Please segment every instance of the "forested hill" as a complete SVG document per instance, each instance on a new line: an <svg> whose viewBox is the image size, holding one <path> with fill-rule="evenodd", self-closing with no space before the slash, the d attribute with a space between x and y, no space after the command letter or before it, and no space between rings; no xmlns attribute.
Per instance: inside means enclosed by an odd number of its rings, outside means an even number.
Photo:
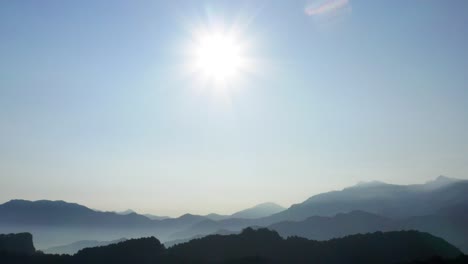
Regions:
<svg viewBox="0 0 468 264"><path fill-rule="evenodd" d="M425 260L435 256L443 258L456 258L462 254L459 250L443 240L426 233L414 231L405 231L354 235L326 241L317 241L294 237L283 239L276 232L265 229L257 229L247 228L237 235L213 235L174 246L167 249L154 237L127 240L113 245L84 249L72 256L66 255L51 255L38 252L34 254L26 254L0 248L0 263L5 264L31 263L38 264L46 263L51 264L63 264L126 263L267 263L343 263L354 264L379 263L383 264L402 263Z"/></svg>

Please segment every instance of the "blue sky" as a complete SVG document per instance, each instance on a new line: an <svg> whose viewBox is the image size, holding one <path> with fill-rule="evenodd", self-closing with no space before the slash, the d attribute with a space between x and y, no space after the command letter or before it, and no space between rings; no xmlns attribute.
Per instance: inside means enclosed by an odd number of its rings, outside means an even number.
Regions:
<svg viewBox="0 0 468 264"><path fill-rule="evenodd" d="M102 210L123 210L130 208L143 212L174 215L185 213L228 213L266 201L272 201L287 206L301 201L316 193L345 187L362 180L378 180L402 184L423 182L441 175L468 179L468 2L460 0L448 1L417 0L411 1L391 1L327 0L318 1L1 1L0 7L0 202L15 198L34 199L58 199L81 203ZM238 41L246 44L245 53L254 63L253 69L230 80L226 93L220 98L214 85L199 83L197 74L187 73L184 65L191 62L187 53L194 29L222 26L228 28L237 27L241 33Z"/></svg>

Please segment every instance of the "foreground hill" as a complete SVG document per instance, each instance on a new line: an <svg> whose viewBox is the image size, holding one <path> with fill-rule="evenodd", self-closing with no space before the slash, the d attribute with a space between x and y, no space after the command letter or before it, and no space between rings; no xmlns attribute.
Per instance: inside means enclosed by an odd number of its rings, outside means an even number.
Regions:
<svg viewBox="0 0 468 264"><path fill-rule="evenodd" d="M296 237L285 239L281 238L276 232L265 229L255 230L248 228L238 235L230 235L226 236L214 235L199 239L196 239L184 244L180 244L168 249L170 254L190 260L198 260L204 263L220 262L232 259L241 259L251 257L257 257L261 259L279 263L390 263L402 262L417 259L424 259L435 255L443 257L455 257L461 254L459 250L446 242L429 234L412 231L391 232L385 233L378 232L372 234L348 236L343 238L320 242Z"/></svg>
<svg viewBox="0 0 468 264"><path fill-rule="evenodd" d="M83 249L73 256L73 261L77 263L150 263L161 259L161 255L165 254L165 247L161 244L159 240L153 237L149 237L147 238L133 239L118 243L105 246Z"/></svg>
<svg viewBox="0 0 468 264"><path fill-rule="evenodd" d="M33 242L32 235L29 233L20 233L16 234L0 234L0 252L3 251L11 252L21 254L29 255L35 253L35 248Z"/></svg>
<svg viewBox="0 0 468 264"><path fill-rule="evenodd" d="M460 255L459 257L450 259L446 259L439 257L433 257L429 259L423 260L419 260L413 261L406 264L467 264L468 262L468 256L464 255Z"/></svg>
<svg viewBox="0 0 468 264"><path fill-rule="evenodd" d="M340 263L356 264L377 263L401 263L419 260L423 260L436 256L444 258L454 258L462 254L459 250L443 240L426 233L413 231L391 232L386 233L378 232L372 234L348 236L343 238L320 242L296 237L285 239L281 238L276 232L265 229L256 230L249 228L236 235L213 235L174 246L167 249L154 237L134 239L106 246L84 249L72 256L65 255L29 254L21 254L9 251L0 251L0 263L4 264L23 263L55 263L59 264L104 263L245 263L325 263L329 264Z"/></svg>
<svg viewBox="0 0 468 264"><path fill-rule="evenodd" d="M428 232L436 236L443 238L459 248L466 253L468 252L468 206L465 204L460 204L445 208L434 214L422 216L416 216L398 221L399 227L401 229L416 229L424 232Z"/></svg>

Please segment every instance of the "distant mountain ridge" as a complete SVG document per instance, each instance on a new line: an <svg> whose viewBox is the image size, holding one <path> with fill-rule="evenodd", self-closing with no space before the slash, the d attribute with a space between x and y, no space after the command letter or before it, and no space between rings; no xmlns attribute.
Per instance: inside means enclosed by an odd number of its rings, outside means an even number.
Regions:
<svg viewBox="0 0 468 264"><path fill-rule="evenodd" d="M78 241L67 245L52 247L41 251L45 252L43 253L52 254L67 254L72 255L85 248L96 247L101 246L105 246L122 242L128 240L125 238L115 240L111 241L106 241L86 240Z"/></svg>
<svg viewBox="0 0 468 264"><path fill-rule="evenodd" d="M400 218L430 214L453 204L468 204L468 180L464 180L452 179L444 176L440 176L435 180L423 184L403 185L398 185L379 182L359 184L349 187L339 191L333 191L315 195L301 203L293 205L287 209L264 219L265 222L272 223L290 220L300 221L312 216L331 216L341 213L359 210L368 212L392 218Z"/></svg>
<svg viewBox="0 0 468 264"><path fill-rule="evenodd" d="M235 213L229 216L231 217L228 218L234 218L253 219L258 218L265 217L278 213L286 209L286 208L283 207L275 203L269 202L265 203L263 203L255 206Z"/></svg>
<svg viewBox="0 0 468 264"><path fill-rule="evenodd" d="M140 214L152 220L162 220L171 218L172 217L164 216L159 216L151 214ZM138 214L138 213L131 209L126 209L128 210L118 212L114 212L121 215Z"/></svg>
<svg viewBox="0 0 468 264"><path fill-rule="evenodd" d="M11 233L26 230L31 232L36 235L37 243L41 248L46 249L58 245L70 244L70 243L81 240L90 240L107 241L114 240L124 237L140 237L146 234L157 234L163 238L176 231L182 229L187 228L199 221L207 219L200 216L188 215L184 215L178 218L171 219L153 220L145 216L134 213L130 213L124 215L113 212L104 212L93 210L89 208L78 204L61 201L52 201L42 200L36 201L16 200L12 200L0 205L0 232L7 232Z"/></svg>
<svg viewBox="0 0 468 264"><path fill-rule="evenodd" d="M408 229L414 229L432 233L448 240L468 252L468 241L463 237L468 237L468 212L468 195L468 181L448 178L443 176L423 184L405 185L397 185L380 182L373 182L361 183L344 189L340 191L334 191L313 196L302 203L293 206L279 213L266 217L254 219L222 219L217 221L211 220L202 221L185 230L173 234L169 239L176 240L210 234L222 229L237 231L249 226L265 226L277 230L283 235L296 235L319 240L359 233Z"/></svg>
<svg viewBox="0 0 468 264"><path fill-rule="evenodd" d="M42 225L82 226L108 226L131 225L148 226L154 223L152 220L146 217L133 213L125 215L121 215L113 212L102 212L96 211L84 206L74 203L69 203L62 201L55 201L41 200L37 201L17 200L12 200L0 205L0 223L5 223Z"/></svg>
<svg viewBox="0 0 468 264"><path fill-rule="evenodd" d="M347 235L371 233L379 231L392 231L398 229L397 225L393 220L373 214L362 211L353 211L349 213L341 213L332 217L314 216L308 218L302 221L286 221L273 224L268 226L268 228L277 231L282 237L299 236L316 240L325 240L347 236Z"/></svg>
<svg viewBox="0 0 468 264"><path fill-rule="evenodd" d="M24 230L34 233L38 244L43 250L60 245L70 244L80 240L109 241L118 239L122 237L140 237L146 234L156 234L163 239L168 239L171 234L188 228L210 218L205 216L186 214L176 218L157 217L153 218L138 214L131 210L123 212L106 212L94 210L82 205L60 201L51 201L47 200L31 201L16 199L0 205L0 232L18 232ZM266 204L251 208L245 212L260 215L270 214L269 209L273 208L272 204ZM95 229L100 229L99 233L94 232Z"/></svg>
<svg viewBox="0 0 468 264"><path fill-rule="evenodd" d="M234 213L230 215L222 215L214 213L209 214L204 216L207 218L214 221L218 221L232 218L251 219L266 217L280 212L287 209L277 204L272 202L265 202L243 210Z"/></svg>
<svg viewBox="0 0 468 264"><path fill-rule="evenodd" d="M156 220L131 212L123 215L112 212L100 212L81 205L62 201L37 201L13 200L0 205L0 232L12 232L31 231L35 236L41 249L66 244L81 240L111 241L124 237L132 238L152 234L156 235L164 241L175 240L180 241L214 233L220 230L235 232L250 226L270 226L284 222L301 222L295 226L313 221L324 224L315 237L309 235L310 229L305 229L299 235L317 239L328 238L360 232L395 230L402 226L432 233L447 239L468 252L468 243L461 238L467 228L468 217L463 212L468 212L468 181L441 176L436 179L423 184L403 185L388 184L381 182L363 182L339 191L334 191L315 195L300 203L285 209L272 203L265 203L227 216L212 214L204 216L188 214L175 218ZM330 223L338 223L340 219L355 211L361 212L360 216L373 215L383 223L389 220L398 222L397 228L386 229L386 225L378 226L376 221L376 228L365 229L353 217L332 228ZM270 215L271 209L280 211ZM249 218L259 215L268 215L263 217ZM236 218L232 216L241 216L245 218ZM101 232L95 233L96 228ZM375 226L368 223L368 227Z"/></svg>
<svg viewBox="0 0 468 264"><path fill-rule="evenodd" d="M142 214L146 217L152 220L160 220L169 219L172 217L166 216L159 216L151 214Z"/></svg>

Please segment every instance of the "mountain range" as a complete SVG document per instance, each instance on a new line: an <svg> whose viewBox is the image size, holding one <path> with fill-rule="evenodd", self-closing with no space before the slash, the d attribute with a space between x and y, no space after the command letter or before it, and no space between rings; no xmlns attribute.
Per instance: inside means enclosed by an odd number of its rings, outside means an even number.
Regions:
<svg viewBox="0 0 468 264"><path fill-rule="evenodd" d="M252 219L238 219L232 218L215 221L207 220L195 224L188 229L171 234L170 239L180 239L214 233L218 230L238 231L249 226L264 226L277 230L283 235L296 235L319 240L366 232L412 229L424 231L443 237L463 250L468 252L468 190L468 181L448 178L441 176L424 184L404 185L398 185L376 182L360 183L342 190L329 192L313 196L302 203L294 205L285 210L267 217Z"/></svg>
<svg viewBox="0 0 468 264"><path fill-rule="evenodd" d="M468 253L468 181L441 176L436 179L423 184L403 185L388 184L381 182L362 182L350 187L313 196L303 202L285 209L273 203L266 203L229 215L210 214L205 216L188 214L176 218L154 219L129 211L124 214L112 212L100 212L81 205L59 201L37 201L13 200L0 205L0 233L25 232L32 232L38 247L44 249L83 240L112 241L123 237L132 238L147 236L155 236L164 241L183 241L195 237L201 237L222 231L235 233L249 226L267 227L276 231L284 237L294 235L316 240L324 240L353 234L384 231L414 229L430 233L443 238Z"/></svg>
<svg viewBox="0 0 468 264"><path fill-rule="evenodd" d="M0 233L31 232L35 235L36 243L40 248L47 249L53 247L61 248L71 243L81 241L110 241L126 237L132 238L148 235L156 235L164 240L168 240L172 234L187 229L200 222L211 219L207 216L185 214L176 218L155 217L138 214L131 210L123 212L105 212L94 210L82 205L60 201L38 200L40 201L12 200L0 205ZM265 203L233 214L247 217L260 216L266 216L278 212L284 208L272 203ZM222 218L226 219L232 217L228 215Z"/></svg>
<svg viewBox="0 0 468 264"><path fill-rule="evenodd" d="M281 212L287 209L275 203L270 202L266 202L234 213L230 215L223 215L212 213L204 216L210 220L218 221L221 220L233 218L252 219L260 218L269 216Z"/></svg>
<svg viewBox="0 0 468 264"><path fill-rule="evenodd" d="M444 176L440 176L436 179L423 184L403 185L388 184L380 182L360 183L354 186L349 187L339 191L334 191L315 195L301 203L293 205L288 209L268 217L264 220L272 223L287 220L294 220L299 221L311 216L332 216L340 213L360 210L392 218L402 218L429 214L437 212L438 210L458 204L468 204L468 181L449 178Z"/></svg>

